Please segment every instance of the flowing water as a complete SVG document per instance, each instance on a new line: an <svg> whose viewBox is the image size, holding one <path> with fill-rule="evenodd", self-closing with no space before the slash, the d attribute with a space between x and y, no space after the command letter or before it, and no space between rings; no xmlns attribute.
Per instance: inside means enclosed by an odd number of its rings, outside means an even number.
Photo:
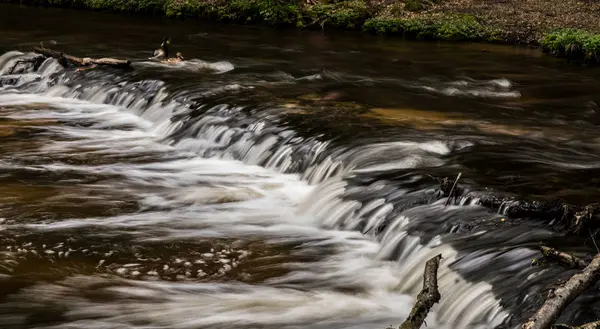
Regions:
<svg viewBox="0 0 600 329"><path fill-rule="evenodd" d="M495 192L541 199L561 198L578 206L596 201L600 193L597 175L600 171L599 108L600 70L572 66L525 48L467 44L417 43L352 34L286 31L245 26L227 26L0 4L0 328L383 328L403 322L421 285L424 261L440 253L443 257L439 271L441 299L427 318L427 328L515 328L540 303L548 286L573 273L556 267L531 267L540 241L581 255L595 251L590 239L568 239L550 229L547 222L537 218L509 218L477 204L477 193ZM79 56L131 58L133 70L98 69L75 71L50 58L33 67L26 61L36 56L28 51L40 42ZM599 317L600 300L594 289L575 301L560 320L575 324ZM188 61L174 65L153 64L146 59L164 34L173 37L173 51L181 51ZM454 176L461 172L461 182L473 193L446 206L434 177Z"/></svg>

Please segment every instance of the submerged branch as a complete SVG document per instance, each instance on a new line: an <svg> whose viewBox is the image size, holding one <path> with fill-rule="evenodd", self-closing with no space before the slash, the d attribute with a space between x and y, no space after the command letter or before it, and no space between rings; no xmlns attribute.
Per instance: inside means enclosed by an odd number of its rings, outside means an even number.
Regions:
<svg viewBox="0 0 600 329"><path fill-rule="evenodd" d="M570 254L556 250L556 249L544 246L540 246L541 251L543 255L546 259L554 261L563 266L568 268L577 269L583 269L587 266L587 262L571 254Z"/></svg>
<svg viewBox="0 0 600 329"><path fill-rule="evenodd" d="M574 275L567 281L551 292L549 297L536 313L520 328L524 329L549 329L558 318L567 306L579 295L594 284L600 279L600 252L593 259L588 266L578 273Z"/></svg>
<svg viewBox="0 0 600 329"><path fill-rule="evenodd" d="M571 205L560 200L530 200L513 195L503 195L500 193L480 192L474 191L468 192L467 188L461 186L461 184L457 184L458 178L455 180L448 178L438 178L434 177L439 183L440 197L448 197L447 203L453 199L456 200L461 197L473 200L477 199L477 204L491 209L509 217L516 218L528 217L549 222L553 226L557 228L562 229L571 234L580 235L600 231L600 203L595 203L584 206Z"/></svg>
<svg viewBox="0 0 600 329"><path fill-rule="evenodd" d="M435 303L439 302L441 296L438 290L437 275L439 264L442 257L440 253L426 262L424 274L423 288L417 297L417 299L407 319L398 329L419 329L423 323L430 310Z"/></svg>

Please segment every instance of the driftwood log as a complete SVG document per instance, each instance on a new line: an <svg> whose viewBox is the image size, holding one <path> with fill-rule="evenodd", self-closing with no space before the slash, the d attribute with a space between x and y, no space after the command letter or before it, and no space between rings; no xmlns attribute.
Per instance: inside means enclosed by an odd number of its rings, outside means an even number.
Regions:
<svg viewBox="0 0 600 329"><path fill-rule="evenodd" d="M596 321L592 322L577 326L570 326L562 324L554 325L553 324L552 329L600 329L600 321Z"/></svg>
<svg viewBox="0 0 600 329"><path fill-rule="evenodd" d="M584 291L596 283L600 278L600 252L592 260L583 270L573 276L568 280L553 291L552 291L547 299L540 309L522 325L521 329L550 329L554 323L569 304Z"/></svg>
<svg viewBox="0 0 600 329"><path fill-rule="evenodd" d="M541 251L543 256L547 259L555 262L565 267L573 269L583 269L589 264L581 259L571 254L556 250L556 249L544 246L540 246Z"/></svg>
<svg viewBox="0 0 600 329"><path fill-rule="evenodd" d="M419 329L423 323L433 305L440 300L441 296L438 290L437 275L439 264L442 257L440 254L427 261L425 266L424 275L423 288L417 297L417 299L408 317L405 321L398 329Z"/></svg>
<svg viewBox="0 0 600 329"><path fill-rule="evenodd" d="M42 47L33 47L33 51L38 54L40 54L47 57L51 57L55 58L64 65L68 65L68 64L80 67L91 66L110 66L120 68L127 68L131 66L131 62L129 60L125 60L110 58L102 58L98 59L88 58L83 58L77 57L60 52L50 49Z"/></svg>

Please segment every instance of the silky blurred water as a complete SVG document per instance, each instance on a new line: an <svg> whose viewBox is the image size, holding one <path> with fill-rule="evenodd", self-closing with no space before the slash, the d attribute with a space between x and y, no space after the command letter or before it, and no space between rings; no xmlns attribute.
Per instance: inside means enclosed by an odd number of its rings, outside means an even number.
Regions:
<svg viewBox="0 0 600 329"><path fill-rule="evenodd" d="M547 286L571 273L556 267L530 267L540 241L581 255L593 251L592 240L563 238L538 218L506 218L467 199L447 207L434 177L462 175L462 184L475 191L506 193L533 198L560 198L578 205L592 202L599 196L595 176L600 164L596 131L598 70L571 66L526 48L485 45L418 43L347 33L298 32L54 9L30 8L1 4L0 15L0 183L0 328L383 328L403 322L420 287L425 260L441 253L443 257L439 272L441 299L426 321L429 328L515 328L538 305ZM49 58L36 69L23 62L36 56L28 50L42 41L74 55L132 58L133 70L98 69L76 72ZM597 296L592 292L574 301L561 320L572 324L597 317ZM164 34L173 37L173 51L181 51L188 61L170 66L146 60Z"/></svg>

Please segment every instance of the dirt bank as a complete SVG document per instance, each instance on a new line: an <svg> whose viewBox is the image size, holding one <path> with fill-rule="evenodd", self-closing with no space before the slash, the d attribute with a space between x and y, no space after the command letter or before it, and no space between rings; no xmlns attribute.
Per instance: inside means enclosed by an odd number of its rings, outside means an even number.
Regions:
<svg viewBox="0 0 600 329"><path fill-rule="evenodd" d="M334 0L115 0L0 0L4 2L18 2L28 5L44 5L81 8L104 11L146 13L179 18L192 18L254 24L285 25L308 29L335 28L359 30L372 33L403 36L409 38L460 41L471 41L509 43L522 43L538 45L547 53L590 63L600 63L600 2L596 0L579 1L575 0L554 1L546 0Z"/></svg>

